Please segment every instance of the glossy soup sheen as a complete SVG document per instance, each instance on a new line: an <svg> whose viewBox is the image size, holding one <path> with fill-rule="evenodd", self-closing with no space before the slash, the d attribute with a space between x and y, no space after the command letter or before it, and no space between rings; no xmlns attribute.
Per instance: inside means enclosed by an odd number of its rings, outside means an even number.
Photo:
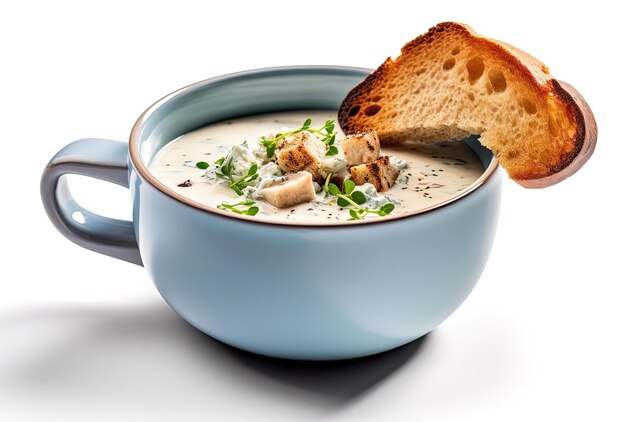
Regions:
<svg viewBox="0 0 626 422"><path fill-rule="evenodd" d="M337 120L335 111L310 111L284 112L251 116L219 122L186 134L174 140L164 147L148 166L151 173L168 188L194 201L214 208L225 201L232 204L244 200L228 187L211 182L205 176L205 171L196 167L196 163L202 161L210 163L227 154L229 147L247 141L251 148L255 148L261 136L282 131L286 128L300 128L305 119L312 118L312 128L322 127L327 119ZM392 215L410 214L448 200L460 194L479 178L484 170L475 153L462 142L425 145L408 142L398 146L381 148L381 155L391 155L408 162L407 168L401 170L395 185L383 194L396 206ZM338 224L350 218L347 209L338 207L331 199L320 194L316 200L279 210L267 202L256 200L256 205L260 209L257 215L248 218L288 223ZM365 220L388 218L370 214ZM339 147L344 136L339 129L337 139Z"/></svg>

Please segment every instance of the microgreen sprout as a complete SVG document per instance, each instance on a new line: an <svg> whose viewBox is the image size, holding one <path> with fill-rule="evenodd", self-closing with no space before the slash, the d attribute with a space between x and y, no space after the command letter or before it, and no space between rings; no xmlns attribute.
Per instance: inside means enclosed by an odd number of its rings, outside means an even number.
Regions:
<svg viewBox="0 0 626 422"><path fill-rule="evenodd" d="M226 202L222 202L222 204L218 205L218 209L229 210L235 213L245 215L254 216L258 213L259 209L256 205L255 201L243 201L233 204L229 204Z"/></svg>
<svg viewBox="0 0 626 422"><path fill-rule="evenodd" d="M268 138L265 136L260 137L260 143L266 148L269 159L273 156L279 141L289 136L305 131L312 132L315 136L326 144L328 148L326 155L331 156L338 154L338 148L334 144L337 133L335 130L335 124L333 120L327 120L322 128L318 129L311 129L312 120L308 117L301 127L297 129L283 133L278 133L272 138Z"/></svg>
<svg viewBox="0 0 626 422"><path fill-rule="evenodd" d="M369 214L376 214L380 216L385 216L391 213L395 207L393 203L387 203L383 205L378 209L370 209L362 206L367 200L367 199L364 193L355 189L356 185L353 181L348 179L344 183L344 191L342 192L334 183L330 183L331 174L329 174L325 182L323 189L326 192L337 197L337 205L341 207L350 207L349 211L350 219L348 220L362 220Z"/></svg>
<svg viewBox="0 0 626 422"><path fill-rule="evenodd" d="M251 165L246 174L245 174L237 180L233 174L232 157L226 160L222 157L215 163L221 165L220 170L216 175L228 179L230 188L239 196L243 196L243 189L248 186L253 186L255 181L258 177L258 166L256 163Z"/></svg>

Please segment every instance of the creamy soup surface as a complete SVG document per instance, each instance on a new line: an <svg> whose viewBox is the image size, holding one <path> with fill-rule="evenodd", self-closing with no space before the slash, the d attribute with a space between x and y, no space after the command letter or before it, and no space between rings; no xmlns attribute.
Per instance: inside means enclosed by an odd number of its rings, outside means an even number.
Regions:
<svg viewBox="0 0 626 422"><path fill-rule="evenodd" d="M253 206L258 208L258 213L247 218L286 223L324 224L333 225L350 220L349 207L337 206L336 198L323 190L321 184L315 184L318 196L314 200L285 208L276 208L254 193L254 187L247 189L241 197L228 186L226 179L215 176L216 160L228 155L231 148L246 141L249 149L253 151L258 148L260 137L302 127L306 118L312 118L311 128L321 128L329 118L336 121L336 112L317 110L263 114L219 122L183 135L167 144L154 158L148 166L150 172L168 188L196 202L216 209L222 204L249 203L236 208L244 210ZM394 203L392 214L384 216L369 212L362 222L415 212L448 200L459 194L479 178L484 171L483 167L474 152L462 142L426 145L408 142L398 146L389 147L383 146L380 155L395 157L392 162L399 163L400 172L394 186L384 192L376 193L372 186L355 188L367 194L368 202L361 206L375 209L387 203ZM342 159L341 140L345 137L337 124L337 144L339 152L334 158ZM201 169L196 165L201 162L211 165L208 169ZM263 150L256 150L256 156L264 158ZM259 162L260 170L263 163Z"/></svg>

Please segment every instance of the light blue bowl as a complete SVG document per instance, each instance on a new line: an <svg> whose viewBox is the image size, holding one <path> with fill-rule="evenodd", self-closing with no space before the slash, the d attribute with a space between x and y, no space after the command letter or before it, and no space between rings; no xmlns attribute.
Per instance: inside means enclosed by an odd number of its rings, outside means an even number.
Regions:
<svg viewBox="0 0 626 422"><path fill-rule="evenodd" d="M137 120L128 144L100 139L79 140L67 146L51 160L42 177L41 190L44 205L52 222L67 238L84 247L145 266L163 298L186 321L211 336L233 346L263 355L293 359L322 360L353 358L378 353L406 344L433 330L459 307L473 289L487 261L497 224L501 185L495 158L474 139L465 140L475 150L486 169L482 177L467 190L448 203L414 215L398 218L381 218L365 224L334 226L287 225L265 222L207 208L181 197L155 180L145 166L165 144L184 133L221 120L258 113L300 109L336 109L348 91L371 71L363 68L306 66L255 70L209 79L176 91L154 104ZM65 180L64 173L82 174L130 187L133 204L133 222L114 220L87 211L72 199ZM333 257L332 264L325 257Z"/></svg>

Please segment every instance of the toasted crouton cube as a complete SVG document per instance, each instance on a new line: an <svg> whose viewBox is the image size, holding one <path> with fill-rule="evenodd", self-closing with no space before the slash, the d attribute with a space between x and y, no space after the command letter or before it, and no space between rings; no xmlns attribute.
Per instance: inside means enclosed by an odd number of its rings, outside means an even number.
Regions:
<svg viewBox="0 0 626 422"><path fill-rule="evenodd" d="M390 161L389 156L384 156L370 163L354 166L350 168L351 178L358 186L367 183L373 184L378 192L384 192L393 186L398 176L399 171Z"/></svg>
<svg viewBox="0 0 626 422"><path fill-rule="evenodd" d="M326 152L326 145L312 133L304 131L288 136L279 142L275 151L276 161L281 170L287 173L302 171L308 171L315 179L319 176L320 168L320 163Z"/></svg>
<svg viewBox="0 0 626 422"><path fill-rule="evenodd" d="M339 144L343 150L345 158L351 166L363 164L371 162L375 160L379 157L380 149L380 141L374 129L366 132L354 134L347 137Z"/></svg>

